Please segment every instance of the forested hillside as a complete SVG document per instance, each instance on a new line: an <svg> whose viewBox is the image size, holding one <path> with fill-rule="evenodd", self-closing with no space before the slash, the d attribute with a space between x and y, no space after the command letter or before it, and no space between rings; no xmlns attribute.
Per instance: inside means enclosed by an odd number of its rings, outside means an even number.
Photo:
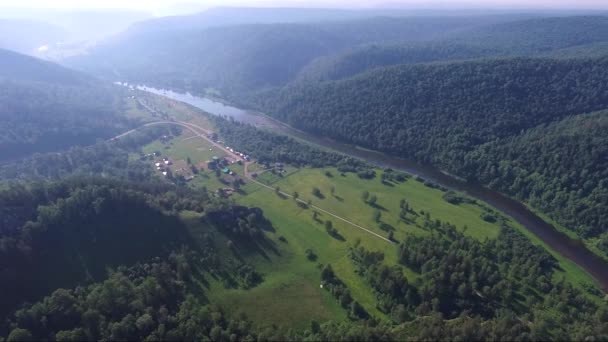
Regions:
<svg viewBox="0 0 608 342"><path fill-rule="evenodd" d="M298 79L313 81L344 79L365 71L384 66L442 61L453 61L467 59L490 57L526 56L577 57L599 57L607 55L605 46L608 41L608 16L588 17L535 18L488 25L483 25L449 34L450 38L416 43L389 45L375 45L359 47L343 53L319 58L311 63L300 72Z"/></svg>
<svg viewBox="0 0 608 342"><path fill-rule="evenodd" d="M366 147L434 164L471 180L481 180L509 194L528 201L578 232L595 232L591 237L607 230L605 219L605 189L598 182L605 177L602 170L605 157L601 154L603 129L584 132L597 132L597 139L583 140L586 145L578 147L576 140L564 146L562 153L542 149L536 144L525 149L523 141L505 145L503 140L540 125L553 123L570 116L608 108L606 86L608 59L565 60L521 58L395 67L381 69L342 81L302 84L263 94L255 99L259 107L294 126L315 133L330 136ZM493 169L501 169L505 178L502 182L485 173L488 169L478 164L469 164L471 158L479 155L479 148L489 149L484 144L496 147L484 156L491 156ZM527 169L521 172L533 178L547 169L546 181L527 180L536 192L526 191L517 170ZM573 191L571 201L559 199L562 191ZM561 164L559 168L540 163L547 158ZM587 165L585 175L575 176L582 165ZM534 161L534 165L522 165L522 160ZM585 153L574 153L575 148Z"/></svg>
<svg viewBox="0 0 608 342"><path fill-rule="evenodd" d="M122 114L124 93L112 86L106 85L91 77L53 64L5 50L0 50L0 148L3 152L0 160L15 158L33 153L60 150L71 146L92 144L98 139L108 138L128 128L129 124Z"/></svg>
<svg viewBox="0 0 608 342"><path fill-rule="evenodd" d="M491 142L481 146L466 156L463 165L453 164L453 168L459 173L471 178L475 178L494 188L500 189L528 202L534 207L548 213L569 228L586 238L602 236L598 247L608 254L608 211L606 206L608 202L608 112L602 111L597 113L573 116L556 123L541 125L522 134Z"/></svg>
<svg viewBox="0 0 608 342"><path fill-rule="evenodd" d="M401 18L381 17L347 21L308 23L283 23L204 28L148 30L128 32L96 48L88 55L66 61L69 65L105 76L121 77L123 81L140 82L161 87L202 92L207 88L217 88L227 95L239 94L266 87L281 86L294 79L301 69L316 58L335 54L348 48L370 43L413 42L429 40L444 37L451 32L460 31L485 24L514 18L491 17L415 17Z"/></svg>

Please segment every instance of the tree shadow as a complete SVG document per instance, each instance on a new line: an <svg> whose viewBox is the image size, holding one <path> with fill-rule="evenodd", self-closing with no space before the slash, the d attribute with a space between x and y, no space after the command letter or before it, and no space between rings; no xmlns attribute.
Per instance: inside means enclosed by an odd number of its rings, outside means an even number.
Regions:
<svg viewBox="0 0 608 342"><path fill-rule="evenodd" d="M279 198L283 199L284 200L289 198L284 194L280 192L278 193L276 193Z"/></svg>
<svg viewBox="0 0 608 342"><path fill-rule="evenodd" d="M389 224L384 222L380 222L379 224L379 228L384 231L387 232L391 231L395 231L396 230L395 227Z"/></svg>
<svg viewBox="0 0 608 342"><path fill-rule="evenodd" d="M341 197L337 195L334 195L333 197L340 202L344 202L344 198Z"/></svg>
<svg viewBox="0 0 608 342"><path fill-rule="evenodd" d="M331 234L330 235L330 236L339 241L343 242L347 241L346 240L343 235L342 235L337 231Z"/></svg>
<svg viewBox="0 0 608 342"><path fill-rule="evenodd" d="M384 212L388 211L385 207L377 203L371 204L368 203L372 208L377 209L381 211L385 211Z"/></svg>
<svg viewBox="0 0 608 342"><path fill-rule="evenodd" d="M394 184L388 181L382 181L382 184L386 186L392 187L396 186Z"/></svg>
<svg viewBox="0 0 608 342"><path fill-rule="evenodd" d="M297 205L301 208L304 209L308 209L310 208L308 204L304 202L297 201Z"/></svg>

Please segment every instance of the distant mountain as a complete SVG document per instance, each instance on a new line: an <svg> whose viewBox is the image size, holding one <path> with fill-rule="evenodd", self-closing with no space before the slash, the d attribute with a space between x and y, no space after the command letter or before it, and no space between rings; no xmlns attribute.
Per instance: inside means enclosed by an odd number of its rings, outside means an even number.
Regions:
<svg viewBox="0 0 608 342"><path fill-rule="evenodd" d="M94 143L97 139L110 137L128 128L130 123L122 116L122 96L120 90L105 84L87 75L47 62L31 57L0 49L0 151L0 161L25 156L32 153L56 151L75 145L86 145Z"/></svg>
<svg viewBox="0 0 608 342"><path fill-rule="evenodd" d="M9 19L0 19L0 48L5 49L13 50L18 52L32 55L37 53L41 47L59 42L67 39L69 35L65 29L49 23L31 20Z"/></svg>
<svg viewBox="0 0 608 342"><path fill-rule="evenodd" d="M608 41L608 16L574 16L570 17L537 18L511 22L499 23L474 29L467 33L453 36L449 39L454 42L465 42L469 44L490 48L494 48L521 54L535 54L583 45Z"/></svg>
<svg viewBox="0 0 608 342"><path fill-rule="evenodd" d="M390 45L376 45L359 47L336 55L321 57L310 64L300 72L298 79L311 81L344 79L374 68L403 64L409 64L503 56L586 57L608 55L608 17L592 17L537 18L477 27L452 34L448 39L441 39L431 42Z"/></svg>
<svg viewBox="0 0 608 342"><path fill-rule="evenodd" d="M129 29L130 33L136 33L167 30L193 30L211 27L250 24L295 23L364 19L381 16L400 17L407 16L409 12L405 11L385 10L355 10L308 8L263 8L231 7L216 7L194 14L169 16L151 19L136 23Z"/></svg>
<svg viewBox="0 0 608 342"><path fill-rule="evenodd" d="M94 82L94 78L85 74L63 67L57 64L46 61L7 50L0 49L0 80L5 80L33 82L41 82L66 85L79 85Z"/></svg>
<svg viewBox="0 0 608 342"><path fill-rule="evenodd" d="M67 34L66 40L74 41L85 40L97 40L122 31L134 22L144 20L153 16L149 13L137 11L112 9L80 10L21 7L3 7L0 17L9 20L25 20L48 23L60 28Z"/></svg>
<svg viewBox="0 0 608 342"><path fill-rule="evenodd" d="M402 42L417 42L437 39L481 25L509 20L505 17L451 17L447 18L427 17L413 17L403 18L378 17L366 19L309 23L254 24L202 29L131 30L93 49L88 55L65 61L71 66L96 73L97 75L134 82L143 82L160 86L201 92L206 88L216 88L226 95L269 87L282 86L293 80L302 69L316 58L333 55L360 45L374 43L384 44Z"/></svg>

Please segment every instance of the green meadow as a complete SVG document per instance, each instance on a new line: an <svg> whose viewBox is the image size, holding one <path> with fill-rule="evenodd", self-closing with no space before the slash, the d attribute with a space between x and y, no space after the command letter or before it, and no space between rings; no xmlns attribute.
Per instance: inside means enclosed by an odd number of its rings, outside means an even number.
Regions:
<svg viewBox="0 0 608 342"><path fill-rule="evenodd" d="M250 290L227 289L220 283L210 280L206 296L232 314L244 313L260 326L278 325L299 328L307 327L311 319L322 320L347 320L346 312L329 292L320 288L320 268L330 263L338 277L347 285L353 297L373 316L388 320L376 307L375 295L363 278L358 275L349 257L349 249L356 244L384 253L386 265L397 265L397 246L358 228L321 212L314 214L315 210L253 182L246 179L241 192L231 195L230 200L242 205L261 208L275 230L267 234L275 249L248 253L243 259L252 264L263 275L264 281ZM268 171L262 165L252 164L250 171L259 173L257 180L272 187L278 187L287 194L298 193L301 199L386 237L391 230L395 241L401 241L409 235L423 235L431 233L422 226L423 218L428 213L431 219L452 223L466 234L478 240L495 239L499 232L499 223L486 222L481 216L490 206L479 201L454 205L443 199L444 191L427 186L411 177L403 182L382 182L380 175L385 171L377 169L375 179L365 180L352 173L342 174L333 168L321 169L286 167L286 172L280 174ZM185 129L183 134L164 143L156 141L142 149L148 153L157 150L175 161L190 158L195 166L215 156L222 157L223 153L217 151L205 140L194 138ZM563 278L579 287L594 282L587 273L549 248L536 237L511 219L505 217L506 223L526 234L532 242L548 249L560 262L561 270L555 272L555 277ZM223 174L218 177L215 171L204 170L189 183L194 187L205 187L211 191L227 186L220 180L230 178ZM404 220L400 216L400 202L403 198L414 212ZM339 233L339 238L332 237L326 232L324 222L330 220ZM402 266L409 282L417 284L418 274ZM377 198L375 205L367 204L362 197L364 191ZM185 215L184 220L196 231L197 218ZM239 175L243 174L243 166L235 164L229 168ZM318 257L313 262L307 258L306 250L312 250ZM225 245L226 241L219 237L217 245ZM202 117L197 123L204 124L206 119ZM234 253L226 247L223 253ZM320 191L313 194L315 187Z"/></svg>

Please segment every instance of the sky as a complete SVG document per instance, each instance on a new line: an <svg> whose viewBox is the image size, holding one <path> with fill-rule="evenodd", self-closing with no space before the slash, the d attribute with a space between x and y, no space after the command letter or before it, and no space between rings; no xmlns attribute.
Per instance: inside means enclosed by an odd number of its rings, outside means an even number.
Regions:
<svg viewBox="0 0 608 342"><path fill-rule="evenodd" d="M245 6L324 7L363 8L391 7L428 8L466 8L479 7L485 9L497 8L504 9L530 8L549 9L608 9L608 0L305 0L162 0L0 0L0 7L54 8L68 9L97 8L115 8L144 10L150 12L161 12L168 9L181 7L202 8L224 5Z"/></svg>

